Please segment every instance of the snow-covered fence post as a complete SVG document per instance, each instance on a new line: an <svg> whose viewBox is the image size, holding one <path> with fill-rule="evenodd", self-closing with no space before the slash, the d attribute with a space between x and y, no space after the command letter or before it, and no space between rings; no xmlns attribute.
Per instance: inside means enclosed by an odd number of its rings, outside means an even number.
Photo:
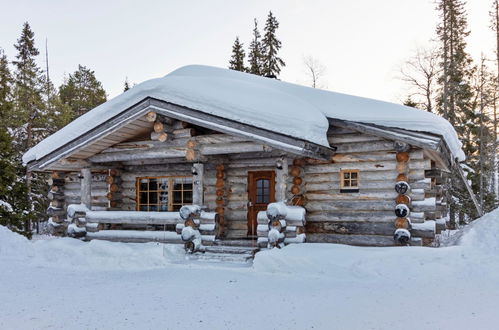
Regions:
<svg viewBox="0 0 499 330"><path fill-rule="evenodd" d="M180 216L184 221L184 228L182 229L181 236L186 251L192 253L203 249L202 241L200 232L199 227L196 223L195 219L200 217L201 213L201 207L197 205L183 205L179 211Z"/></svg>
<svg viewBox="0 0 499 330"><path fill-rule="evenodd" d="M409 160L409 154L410 146L404 143L396 142L395 144L395 148L397 152L396 157L397 162L396 167L398 174L396 179L395 190L398 195L396 199L395 214L397 217L394 224L395 228L394 236L394 240L397 244L404 245L408 245L411 238L411 222L409 217L410 213L410 209L411 199L408 194L409 194L411 189L408 183L409 179L408 180L409 166L408 164Z"/></svg>
<svg viewBox="0 0 499 330"><path fill-rule="evenodd" d="M67 208L67 216L69 224L67 231L68 236L76 238L85 237L87 232L86 225L87 227L86 218L85 220L86 214L89 210L86 205L82 204L70 204Z"/></svg>
<svg viewBox="0 0 499 330"><path fill-rule="evenodd" d="M281 247L280 243L283 243L285 236L283 232L286 226L286 221L284 220L287 214L287 205L283 202L278 202L274 203L270 203L267 207L266 214L269 221L268 225L269 229L268 234L268 248Z"/></svg>

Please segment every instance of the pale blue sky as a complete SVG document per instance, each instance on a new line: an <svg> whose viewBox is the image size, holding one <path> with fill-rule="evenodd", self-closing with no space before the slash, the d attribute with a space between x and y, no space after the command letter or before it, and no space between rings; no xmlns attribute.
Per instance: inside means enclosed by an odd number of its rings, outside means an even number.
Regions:
<svg viewBox="0 0 499 330"><path fill-rule="evenodd" d="M405 87L397 78L400 66L418 45L425 46L434 35L437 18L434 0L263 0L247 1L199 0L174 1L170 0L150 1L62 1L56 0L34 1L12 1L0 0L0 8L5 9L0 12L0 44L12 61L15 54L14 44L19 36L23 22L28 21L35 33L37 45L41 52L39 63L44 64L44 42L48 37L51 77L57 86L61 83L65 73L72 73L80 63L93 69L111 98L122 92L125 77L135 84L151 78L162 76L183 65L202 64L226 67L236 34L248 46L255 16L263 28L268 11L272 10L280 23L278 35L284 44L280 54L287 64L279 78L294 83L308 84L302 57L310 55L319 60L328 69L325 79L328 89L346 93L397 102L405 98ZM488 28L489 22L488 13L492 0L468 0L469 25L472 33L469 39L469 50L477 59L482 51L492 58L495 45L492 32Z"/></svg>

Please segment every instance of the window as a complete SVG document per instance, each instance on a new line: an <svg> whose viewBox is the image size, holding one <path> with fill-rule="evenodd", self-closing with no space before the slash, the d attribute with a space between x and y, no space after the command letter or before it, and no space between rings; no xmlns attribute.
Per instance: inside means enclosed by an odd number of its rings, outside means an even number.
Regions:
<svg viewBox="0 0 499 330"><path fill-rule="evenodd" d="M258 179L256 182L256 203L266 203L266 204L270 203L270 180L268 179Z"/></svg>
<svg viewBox="0 0 499 330"><path fill-rule="evenodd" d="M137 178L136 188L137 186L137 210L142 211L158 211L162 212L167 211L178 211L183 205L192 204L192 177L141 177L143 178Z"/></svg>
<svg viewBox="0 0 499 330"><path fill-rule="evenodd" d="M341 184L340 189L341 187L340 192L358 192L359 190L359 181L360 177L359 174L359 170L341 170L340 175L340 180Z"/></svg>

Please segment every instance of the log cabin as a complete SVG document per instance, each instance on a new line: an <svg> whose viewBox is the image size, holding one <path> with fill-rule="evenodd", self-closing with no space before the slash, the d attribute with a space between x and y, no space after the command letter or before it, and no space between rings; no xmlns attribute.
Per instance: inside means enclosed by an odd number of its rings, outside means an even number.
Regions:
<svg viewBox="0 0 499 330"><path fill-rule="evenodd" d="M449 173L460 169L459 162L465 158L453 127L445 119L433 114L400 105L306 87L225 69L195 65L181 68L161 78L146 81L88 112L29 150L23 158L30 171L50 172L48 220L55 234L87 238L134 242L184 242L184 228L191 226L197 230L204 245L243 245L268 246L271 242L282 244L306 242L337 243L364 246L427 245L447 226ZM189 204L198 207L190 216L182 217L180 210ZM196 235L186 231L191 243Z"/></svg>

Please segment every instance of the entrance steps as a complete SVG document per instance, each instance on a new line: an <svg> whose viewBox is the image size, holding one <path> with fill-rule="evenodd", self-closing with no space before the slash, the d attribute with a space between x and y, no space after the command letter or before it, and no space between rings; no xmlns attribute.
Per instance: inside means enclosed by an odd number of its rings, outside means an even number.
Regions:
<svg viewBox="0 0 499 330"><path fill-rule="evenodd" d="M196 252L185 257L190 260L200 261L214 263L222 263L237 264L249 266L251 265L255 254L259 249L258 247L254 246L255 242L250 240L216 240L213 245L205 246L205 252Z"/></svg>

